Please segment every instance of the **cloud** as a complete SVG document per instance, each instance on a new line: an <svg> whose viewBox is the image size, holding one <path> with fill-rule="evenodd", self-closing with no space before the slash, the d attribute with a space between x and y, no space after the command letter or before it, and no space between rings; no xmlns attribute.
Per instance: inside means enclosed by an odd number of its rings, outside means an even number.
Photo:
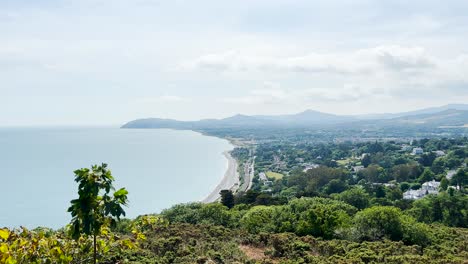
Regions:
<svg viewBox="0 0 468 264"><path fill-rule="evenodd" d="M406 47L395 45L388 46L378 46L374 48L362 49L346 53L311 53L301 56L291 56L287 57L258 55L253 52L243 52L236 50L232 50L222 53L203 55L198 58L181 63L178 68L189 70L239 71L237 72L248 71L311 73L352 74L364 74L375 73L379 71L402 71L424 69L434 67L433 59L428 55L422 47Z"/></svg>
<svg viewBox="0 0 468 264"><path fill-rule="evenodd" d="M381 46L373 49L361 51L363 54L368 53L371 55L371 59L374 59L385 68L397 71L413 70L431 68L435 66L435 63L431 57L426 54L425 50L421 47L412 47L412 48L397 46Z"/></svg>
<svg viewBox="0 0 468 264"><path fill-rule="evenodd" d="M222 98L221 101L226 103L250 105L286 105L305 104L317 102L338 102L355 101L372 98L377 99L388 98L392 96L388 89L377 87L363 87L352 84L346 84L341 87L335 87L321 88L321 87L301 89L290 89L281 88L279 84L275 83L274 85L265 85L260 89L252 89L247 95L228 98Z"/></svg>

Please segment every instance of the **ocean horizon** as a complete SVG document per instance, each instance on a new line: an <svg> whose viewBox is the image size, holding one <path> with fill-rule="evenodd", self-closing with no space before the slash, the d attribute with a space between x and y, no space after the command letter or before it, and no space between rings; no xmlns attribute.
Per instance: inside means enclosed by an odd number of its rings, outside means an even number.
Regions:
<svg viewBox="0 0 468 264"><path fill-rule="evenodd" d="M71 218L67 210L71 199L77 198L77 185L74 181L74 170L96 164L107 163L115 179L114 186L118 188L125 187L129 192L129 205L126 209L128 219L144 214L156 213L175 204L200 201L207 197L223 178L228 162L222 153L234 148L227 140L203 135L198 132L163 129L129 129L86 127L26 127L22 128L0 128L0 201L2 201L2 212L0 216L0 227L15 227L24 226L30 228L41 226L57 229L68 224Z"/></svg>

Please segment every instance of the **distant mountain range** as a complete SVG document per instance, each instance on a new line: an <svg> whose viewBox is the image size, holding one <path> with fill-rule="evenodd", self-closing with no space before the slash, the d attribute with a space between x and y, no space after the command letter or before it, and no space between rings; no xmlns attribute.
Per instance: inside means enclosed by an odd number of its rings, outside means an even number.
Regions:
<svg viewBox="0 0 468 264"><path fill-rule="evenodd" d="M328 127L340 124L351 124L354 126L413 126L446 127L468 127L468 104L452 104L444 106L429 108L409 112L382 114L375 114L351 116L329 114L311 110L307 110L298 114L284 115L255 115L249 116L240 114L222 119L205 119L197 121L181 121L170 119L150 118L131 121L122 126L122 128L164 128L197 130L223 128L248 128L267 127L271 128L278 127Z"/></svg>
<svg viewBox="0 0 468 264"><path fill-rule="evenodd" d="M444 106L436 107L426 108L414 111L405 112L397 113L392 113L374 114L360 115L356 116L357 118L362 119L389 119L401 117L418 115L425 114L433 114L441 112L448 110L459 110L468 111L468 104L449 104Z"/></svg>

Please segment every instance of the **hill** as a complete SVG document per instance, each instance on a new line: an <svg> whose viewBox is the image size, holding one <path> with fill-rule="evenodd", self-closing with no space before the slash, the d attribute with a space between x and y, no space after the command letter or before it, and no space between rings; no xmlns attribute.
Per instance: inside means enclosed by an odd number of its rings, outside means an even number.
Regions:
<svg viewBox="0 0 468 264"><path fill-rule="evenodd" d="M359 128L371 126L376 127L403 126L416 126L437 128L440 127L463 127L468 125L468 105L447 105L440 107L428 108L415 111L392 114L381 114L362 116L353 116L337 115L311 110L307 110L300 113L288 115L254 115L252 116L240 114L222 119L206 119L198 121L181 121L170 119L151 118L143 119L138 119L127 123L121 128L161 128L202 130L211 129L240 128L244 129L267 128L344 128L348 127Z"/></svg>

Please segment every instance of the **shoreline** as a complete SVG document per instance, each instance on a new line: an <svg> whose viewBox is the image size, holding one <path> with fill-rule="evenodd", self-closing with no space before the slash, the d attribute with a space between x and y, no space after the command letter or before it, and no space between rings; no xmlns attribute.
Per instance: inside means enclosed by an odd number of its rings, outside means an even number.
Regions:
<svg viewBox="0 0 468 264"><path fill-rule="evenodd" d="M220 198L220 191L228 189L234 192L239 188L240 181L239 177L238 168L238 164L236 160L231 155L229 151L224 151L223 154L226 158L228 162L227 169L223 177L217 186L212 190L208 196L201 201L203 203L210 203L218 201Z"/></svg>
<svg viewBox="0 0 468 264"><path fill-rule="evenodd" d="M198 201L205 203L210 203L215 202L221 200L220 191L228 189L233 191L233 193L239 190L240 186L240 176L238 170L239 165L236 159L231 156L230 151L232 150L227 150L222 153L228 161L228 165L223 177L212 191L203 199ZM234 148L241 146L240 142L235 139L227 137L227 138L209 134L203 131L191 129L167 128L128 128L122 127L119 129L162 129L175 130L190 131L199 134L203 136L212 137L228 141ZM251 188L251 179L250 181L247 190Z"/></svg>

